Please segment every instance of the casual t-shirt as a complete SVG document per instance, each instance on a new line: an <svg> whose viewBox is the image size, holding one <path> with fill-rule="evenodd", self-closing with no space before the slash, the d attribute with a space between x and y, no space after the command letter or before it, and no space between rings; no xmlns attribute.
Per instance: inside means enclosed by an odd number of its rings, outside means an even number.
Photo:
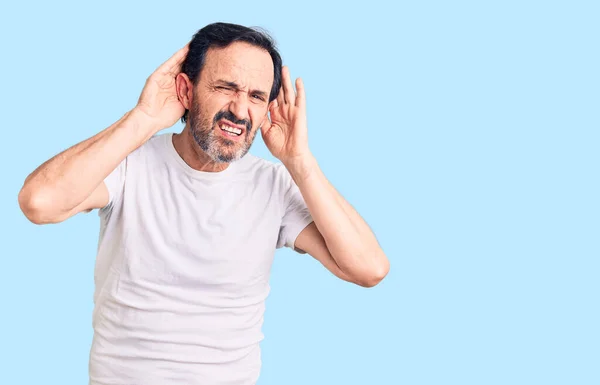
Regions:
<svg viewBox="0 0 600 385"><path fill-rule="evenodd" d="M203 172L192 169L177 153L172 143L172 133L155 136L128 156L105 180L110 198L107 206L99 210L101 225L96 265L93 322L94 334L90 357L90 384L152 385L157 384L247 385L256 383L261 365L259 342L264 338L261 329L269 285L270 270L276 248L294 247L296 236L313 220L297 187L285 167L248 154L221 172Z"/></svg>

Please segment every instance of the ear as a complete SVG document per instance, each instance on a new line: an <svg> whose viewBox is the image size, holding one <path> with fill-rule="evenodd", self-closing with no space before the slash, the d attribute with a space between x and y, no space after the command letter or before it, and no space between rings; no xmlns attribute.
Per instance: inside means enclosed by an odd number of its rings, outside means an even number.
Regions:
<svg viewBox="0 0 600 385"><path fill-rule="evenodd" d="M263 118L261 125L262 125L266 122L270 122L270 117L271 119L270 112L273 110L271 109L277 106L277 101L275 98L274 100L268 103L267 110Z"/></svg>
<svg viewBox="0 0 600 385"><path fill-rule="evenodd" d="M185 73L179 73L176 77L175 82L177 95L179 100L185 108L189 110L192 102L193 96L193 84Z"/></svg>
<svg viewBox="0 0 600 385"><path fill-rule="evenodd" d="M268 109L269 111L273 108L278 106L278 104L277 99L273 99L268 105Z"/></svg>
<svg viewBox="0 0 600 385"><path fill-rule="evenodd" d="M277 99L275 99L268 103L266 118L267 117L269 117L270 113L279 106L278 105Z"/></svg>

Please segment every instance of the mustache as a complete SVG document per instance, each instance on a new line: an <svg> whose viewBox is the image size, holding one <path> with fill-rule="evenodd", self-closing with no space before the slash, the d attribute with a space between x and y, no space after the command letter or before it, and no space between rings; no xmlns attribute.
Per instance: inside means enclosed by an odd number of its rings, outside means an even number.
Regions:
<svg viewBox="0 0 600 385"><path fill-rule="evenodd" d="M219 120L224 119L228 120L234 124L243 125L246 127L246 132L250 132L251 130L251 124L248 120L244 119L237 119L237 118L231 111L225 110L226 111L221 111L216 114L213 120L213 125L217 125L216 124Z"/></svg>

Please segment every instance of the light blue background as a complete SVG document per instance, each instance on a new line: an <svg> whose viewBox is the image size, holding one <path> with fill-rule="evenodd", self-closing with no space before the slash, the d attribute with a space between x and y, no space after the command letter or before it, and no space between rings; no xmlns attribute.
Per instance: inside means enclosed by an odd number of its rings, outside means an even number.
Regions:
<svg viewBox="0 0 600 385"><path fill-rule="evenodd" d="M0 7L2 143L2 242L0 272L0 384L85 384L91 336L93 270L98 228L97 214L81 214L59 225L36 226L28 222L18 209L17 194L27 174L53 155L107 127L134 105L148 75L208 22L225 21L264 27L274 35L293 77L302 76L307 90L310 145L326 175L371 225L391 261L391 274L377 287L368 290L339 281L309 257L286 250L277 253L264 327L263 370L258 384L600 384L599 182L599 2L560 1L429 2L362 2L356 5L300 2L95 2L6 2ZM272 159L258 136L252 153Z"/></svg>

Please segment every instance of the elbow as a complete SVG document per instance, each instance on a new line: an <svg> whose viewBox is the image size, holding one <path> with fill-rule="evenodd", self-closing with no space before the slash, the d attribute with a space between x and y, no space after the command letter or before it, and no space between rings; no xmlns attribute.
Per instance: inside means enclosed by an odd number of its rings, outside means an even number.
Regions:
<svg viewBox="0 0 600 385"><path fill-rule="evenodd" d="M48 198L44 196L44 194L37 192L33 192L24 187L19 193L18 198L18 202L21 210L27 219L34 224L39 225L51 223L53 222L48 215L50 204L49 206Z"/></svg>
<svg viewBox="0 0 600 385"><path fill-rule="evenodd" d="M389 260L383 256L382 260L367 269L364 269L360 275L354 282L358 285L367 288L371 288L377 285L386 277L389 272L390 266Z"/></svg>

